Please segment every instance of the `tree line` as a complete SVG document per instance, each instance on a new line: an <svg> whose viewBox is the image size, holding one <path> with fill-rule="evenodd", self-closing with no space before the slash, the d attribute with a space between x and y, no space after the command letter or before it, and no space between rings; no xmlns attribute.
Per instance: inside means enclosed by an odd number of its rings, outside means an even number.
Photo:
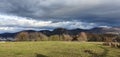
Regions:
<svg viewBox="0 0 120 57"><path fill-rule="evenodd" d="M65 32L65 34L61 34L60 32L60 34L56 34L48 36L42 33L38 32L34 32L30 33L26 32L21 32L17 34L15 38L16 41L81 41L79 42L84 41L85 42L90 41L99 42L97 41L101 42L105 42L102 44L105 45L113 47L120 48L120 36L119 35L109 34L94 34L90 33L80 32L79 34L75 35L66 34Z"/></svg>
<svg viewBox="0 0 120 57"><path fill-rule="evenodd" d="M48 36L42 33L38 32L34 32L30 33L26 32L22 32L18 33L15 37L16 41L78 41L76 40L81 41L87 41L87 37L85 33L83 32L76 36L75 37L77 39L74 39L74 37L70 35L68 34L56 34Z"/></svg>
<svg viewBox="0 0 120 57"><path fill-rule="evenodd" d="M119 36L112 34L94 34L90 33L80 32L80 33L76 35L64 34L56 34L48 36L42 33L38 32L30 32L32 33L25 32L22 32L18 33L15 37L16 41L95 41L104 42L102 41L106 42L111 41L115 41L120 42L120 36Z"/></svg>

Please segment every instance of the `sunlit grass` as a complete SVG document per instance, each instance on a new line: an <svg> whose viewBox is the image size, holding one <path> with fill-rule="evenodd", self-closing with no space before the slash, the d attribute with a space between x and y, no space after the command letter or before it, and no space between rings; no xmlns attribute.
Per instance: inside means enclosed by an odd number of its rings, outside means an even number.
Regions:
<svg viewBox="0 0 120 57"><path fill-rule="evenodd" d="M120 57L120 49L113 48L106 46L102 46L100 42L70 42L54 41L45 41L41 42L12 42L0 43L0 57ZM89 50L91 52L93 53L85 52L85 50Z"/></svg>

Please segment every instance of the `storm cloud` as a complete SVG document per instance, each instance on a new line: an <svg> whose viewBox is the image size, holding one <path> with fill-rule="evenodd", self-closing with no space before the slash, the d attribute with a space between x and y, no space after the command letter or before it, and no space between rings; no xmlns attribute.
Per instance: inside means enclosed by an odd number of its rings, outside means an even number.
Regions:
<svg viewBox="0 0 120 57"><path fill-rule="evenodd" d="M120 23L120 4L120 0L88 0L0 0L0 17L0 23L1 23L0 27L15 27L28 28L32 28L36 29L43 28L47 29L48 28L63 27L68 28L69 25L69 28L91 28L97 26L120 26L119 21ZM40 22L46 23L47 22L51 25L42 26L42 23ZM27 20L27 22L26 22L23 24L24 21L21 21L21 23L18 22L16 23L13 22L19 21L21 20ZM3 25L3 21L8 23ZM31 21L33 22L34 25L31 25ZM11 23L7 22L7 21L11 20ZM70 24L80 24L78 25L72 25ZM17 19L14 17L14 19L13 16L15 16L17 17ZM9 16L9 18L6 18L6 16ZM29 19L30 23L28 22ZM88 24L92 24L93 25L90 25ZM15 19L16 19L16 21L14 21ZM30 24L29 26L27 25ZM64 25L66 26L61 26ZM12 14L12 18L11 16ZM3 17L4 15L4 19ZM37 22L37 26L36 24ZM39 23L41 24L38 24Z"/></svg>

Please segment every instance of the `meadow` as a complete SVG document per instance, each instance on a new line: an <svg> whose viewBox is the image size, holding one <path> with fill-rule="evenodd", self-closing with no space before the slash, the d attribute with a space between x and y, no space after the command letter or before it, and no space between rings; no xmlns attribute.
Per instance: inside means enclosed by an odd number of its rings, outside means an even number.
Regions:
<svg viewBox="0 0 120 57"><path fill-rule="evenodd" d="M57 41L42 41L40 42L6 42L2 43L1 41L0 46L0 57L120 57L120 49L116 48L112 48L108 46L103 46L101 42L73 42Z"/></svg>

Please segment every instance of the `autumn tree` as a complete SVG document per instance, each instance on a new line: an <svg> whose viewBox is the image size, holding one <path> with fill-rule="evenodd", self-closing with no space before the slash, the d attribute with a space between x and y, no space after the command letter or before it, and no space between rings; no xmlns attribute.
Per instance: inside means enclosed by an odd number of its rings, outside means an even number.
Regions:
<svg viewBox="0 0 120 57"><path fill-rule="evenodd" d="M36 37L35 37L37 41L47 41L48 39L49 38L45 35L41 33L35 33Z"/></svg>
<svg viewBox="0 0 120 57"><path fill-rule="evenodd" d="M59 41L61 39L59 37L61 36L57 35L51 35L49 38L50 41Z"/></svg>
<svg viewBox="0 0 120 57"><path fill-rule="evenodd" d="M29 40L32 41L36 41L36 37L37 37L35 33L29 33Z"/></svg>
<svg viewBox="0 0 120 57"><path fill-rule="evenodd" d="M18 33L15 38L16 38L17 41L28 41L29 39L29 34L26 32L20 32L22 33Z"/></svg>
<svg viewBox="0 0 120 57"><path fill-rule="evenodd" d="M67 41L71 41L72 39L72 37L71 36L67 34L63 34L62 36L62 40Z"/></svg>
<svg viewBox="0 0 120 57"><path fill-rule="evenodd" d="M77 37L77 40L80 41L87 41L87 36L85 32L81 32Z"/></svg>
<svg viewBox="0 0 120 57"><path fill-rule="evenodd" d="M44 41L48 40L48 37L45 35L41 33L37 32L27 33L29 32L22 32L18 34L17 33L16 40L19 41Z"/></svg>
<svg viewBox="0 0 120 57"><path fill-rule="evenodd" d="M47 41L48 39L48 37L47 36L43 34L38 32L33 32L35 33L29 33L29 37L31 41Z"/></svg>

